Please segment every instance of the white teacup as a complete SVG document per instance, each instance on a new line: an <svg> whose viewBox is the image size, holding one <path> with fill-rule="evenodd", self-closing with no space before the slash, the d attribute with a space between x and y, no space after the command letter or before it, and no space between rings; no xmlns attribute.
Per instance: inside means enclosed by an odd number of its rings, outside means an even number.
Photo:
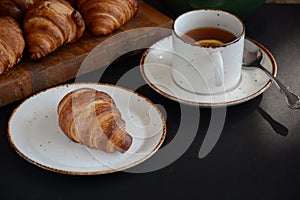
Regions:
<svg viewBox="0 0 300 200"><path fill-rule="evenodd" d="M174 54L172 60L172 75L175 82L181 87L191 92L205 94L221 93L234 88L240 80L241 76L242 61L244 45L245 27L242 21L234 15L224 11L207 9L201 9L188 12L183 14L176 19L173 26L173 46ZM216 46L204 46L197 44L195 39L193 42L186 40L186 33L192 30L208 27L222 29L231 33L236 37L231 41L223 42ZM215 38L208 38L209 42L215 43ZM199 42L202 44L203 40Z"/></svg>

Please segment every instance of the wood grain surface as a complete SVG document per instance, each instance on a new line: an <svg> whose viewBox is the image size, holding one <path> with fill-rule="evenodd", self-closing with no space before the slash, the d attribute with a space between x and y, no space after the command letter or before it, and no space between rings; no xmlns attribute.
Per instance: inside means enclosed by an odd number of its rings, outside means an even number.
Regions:
<svg viewBox="0 0 300 200"><path fill-rule="evenodd" d="M135 17L117 31L107 36L93 36L86 31L81 39L75 43L66 45L44 58L38 61L33 61L29 59L29 56L25 49L22 61L11 70L4 74L0 75L0 107L29 96L44 89L54 86L72 79L76 77L80 66L84 59L97 45L115 35L119 33L139 28L143 30L143 27L149 27L143 31L139 31L138 35L134 36L137 43L141 41L145 42L145 38L147 38L146 43L149 43L149 45L165 36L163 35L148 32L152 26L155 33L155 27L171 28L172 24L172 20L141 0L138 12ZM118 37L119 41L115 41L115 43L125 41L129 38L123 37ZM103 62L98 64L97 68L104 67L107 63ZM86 73L96 69L92 67L82 72L82 73ZM112 54L115 52L106 52ZM106 58L105 54L102 58Z"/></svg>

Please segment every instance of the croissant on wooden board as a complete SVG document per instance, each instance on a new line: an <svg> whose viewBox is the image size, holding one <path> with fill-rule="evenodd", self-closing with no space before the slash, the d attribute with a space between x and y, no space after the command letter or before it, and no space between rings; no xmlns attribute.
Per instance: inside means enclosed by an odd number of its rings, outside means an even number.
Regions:
<svg viewBox="0 0 300 200"><path fill-rule="evenodd" d="M27 9L32 5L35 4L33 3L41 0L1 0L0 3L0 16L9 16L15 19L17 22L22 23L23 18Z"/></svg>
<svg viewBox="0 0 300 200"><path fill-rule="evenodd" d="M21 60L22 54L25 46L25 42L23 37L23 33L19 26L19 24L12 18L8 16L3 16L5 17L0 17L0 74L4 73L10 69L17 63Z"/></svg>
<svg viewBox="0 0 300 200"><path fill-rule="evenodd" d="M27 8L28 9L34 4L40 1L43 1L41 0L12 0L10 1L15 1L16 3L20 8L23 12L26 12Z"/></svg>
<svg viewBox="0 0 300 200"><path fill-rule="evenodd" d="M113 152L118 151L122 153L128 150L132 142L132 138L126 131L125 121L122 119L121 114L115 104L114 101L107 93L88 88L82 88L73 91L65 95L59 103L57 111L59 120L58 121L60 127L67 137L73 141L77 142L91 148L100 149L106 152Z"/></svg>
<svg viewBox="0 0 300 200"><path fill-rule="evenodd" d="M74 7L76 7L76 0L65 0L68 2Z"/></svg>
<svg viewBox="0 0 300 200"><path fill-rule="evenodd" d="M22 19L23 15L23 11L21 9L14 0L4 0L0 1L0 16L9 16L13 18L17 21L20 22Z"/></svg>
<svg viewBox="0 0 300 200"><path fill-rule="evenodd" d="M25 36L25 40L27 45L28 50L32 59L36 60L41 58L56 50L60 47L68 43L72 43L78 40L82 35L84 31L85 27L85 23L80 13L76 10L67 2L63 0L44 0L36 3L27 10L25 16L23 24Z"/></svg>
<svg viewBox="0 0 300 200"><path fill-rule="evenodd" d="M138 4L139 4L138 0L77 0L77 8L81 13L85 20L87 26L90 32L95 35L104 35L112 33L114 30L118 29L127 22L134 16L138 9Z"/></svg>

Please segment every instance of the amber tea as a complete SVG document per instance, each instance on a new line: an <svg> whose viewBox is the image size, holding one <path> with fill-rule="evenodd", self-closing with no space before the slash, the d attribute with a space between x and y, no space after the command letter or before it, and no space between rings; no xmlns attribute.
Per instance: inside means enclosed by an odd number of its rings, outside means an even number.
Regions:
<svg viewBox="0 0 300 200"><path fill-rule="evenodd" d="M184 34L183 39L189 42L195 43L206 47L213 47L220 46L226 43L228 43L237 39L237 36L236 36L232 33L226 30L220 28L210 27L200 27L202 28L197 28L189 31Z"/></svg>

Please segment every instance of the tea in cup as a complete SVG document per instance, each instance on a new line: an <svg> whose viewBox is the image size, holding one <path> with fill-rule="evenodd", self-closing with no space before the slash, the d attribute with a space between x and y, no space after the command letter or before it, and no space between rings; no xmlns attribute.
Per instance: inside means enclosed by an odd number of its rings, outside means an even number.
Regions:
<svg viewBox="0 0 300 200"><path fill-rule="evenodd" d="M172 60L172 75L174 80L180 87L193 93L208 94L221 93L236 87L240 80L241 76L242 61L244 45L245 31L245 27L242 21L234 15L225 11L208 9L201 9L188 12L181 15L174 21L173 30L173 48L174 54Z"/></svg>

